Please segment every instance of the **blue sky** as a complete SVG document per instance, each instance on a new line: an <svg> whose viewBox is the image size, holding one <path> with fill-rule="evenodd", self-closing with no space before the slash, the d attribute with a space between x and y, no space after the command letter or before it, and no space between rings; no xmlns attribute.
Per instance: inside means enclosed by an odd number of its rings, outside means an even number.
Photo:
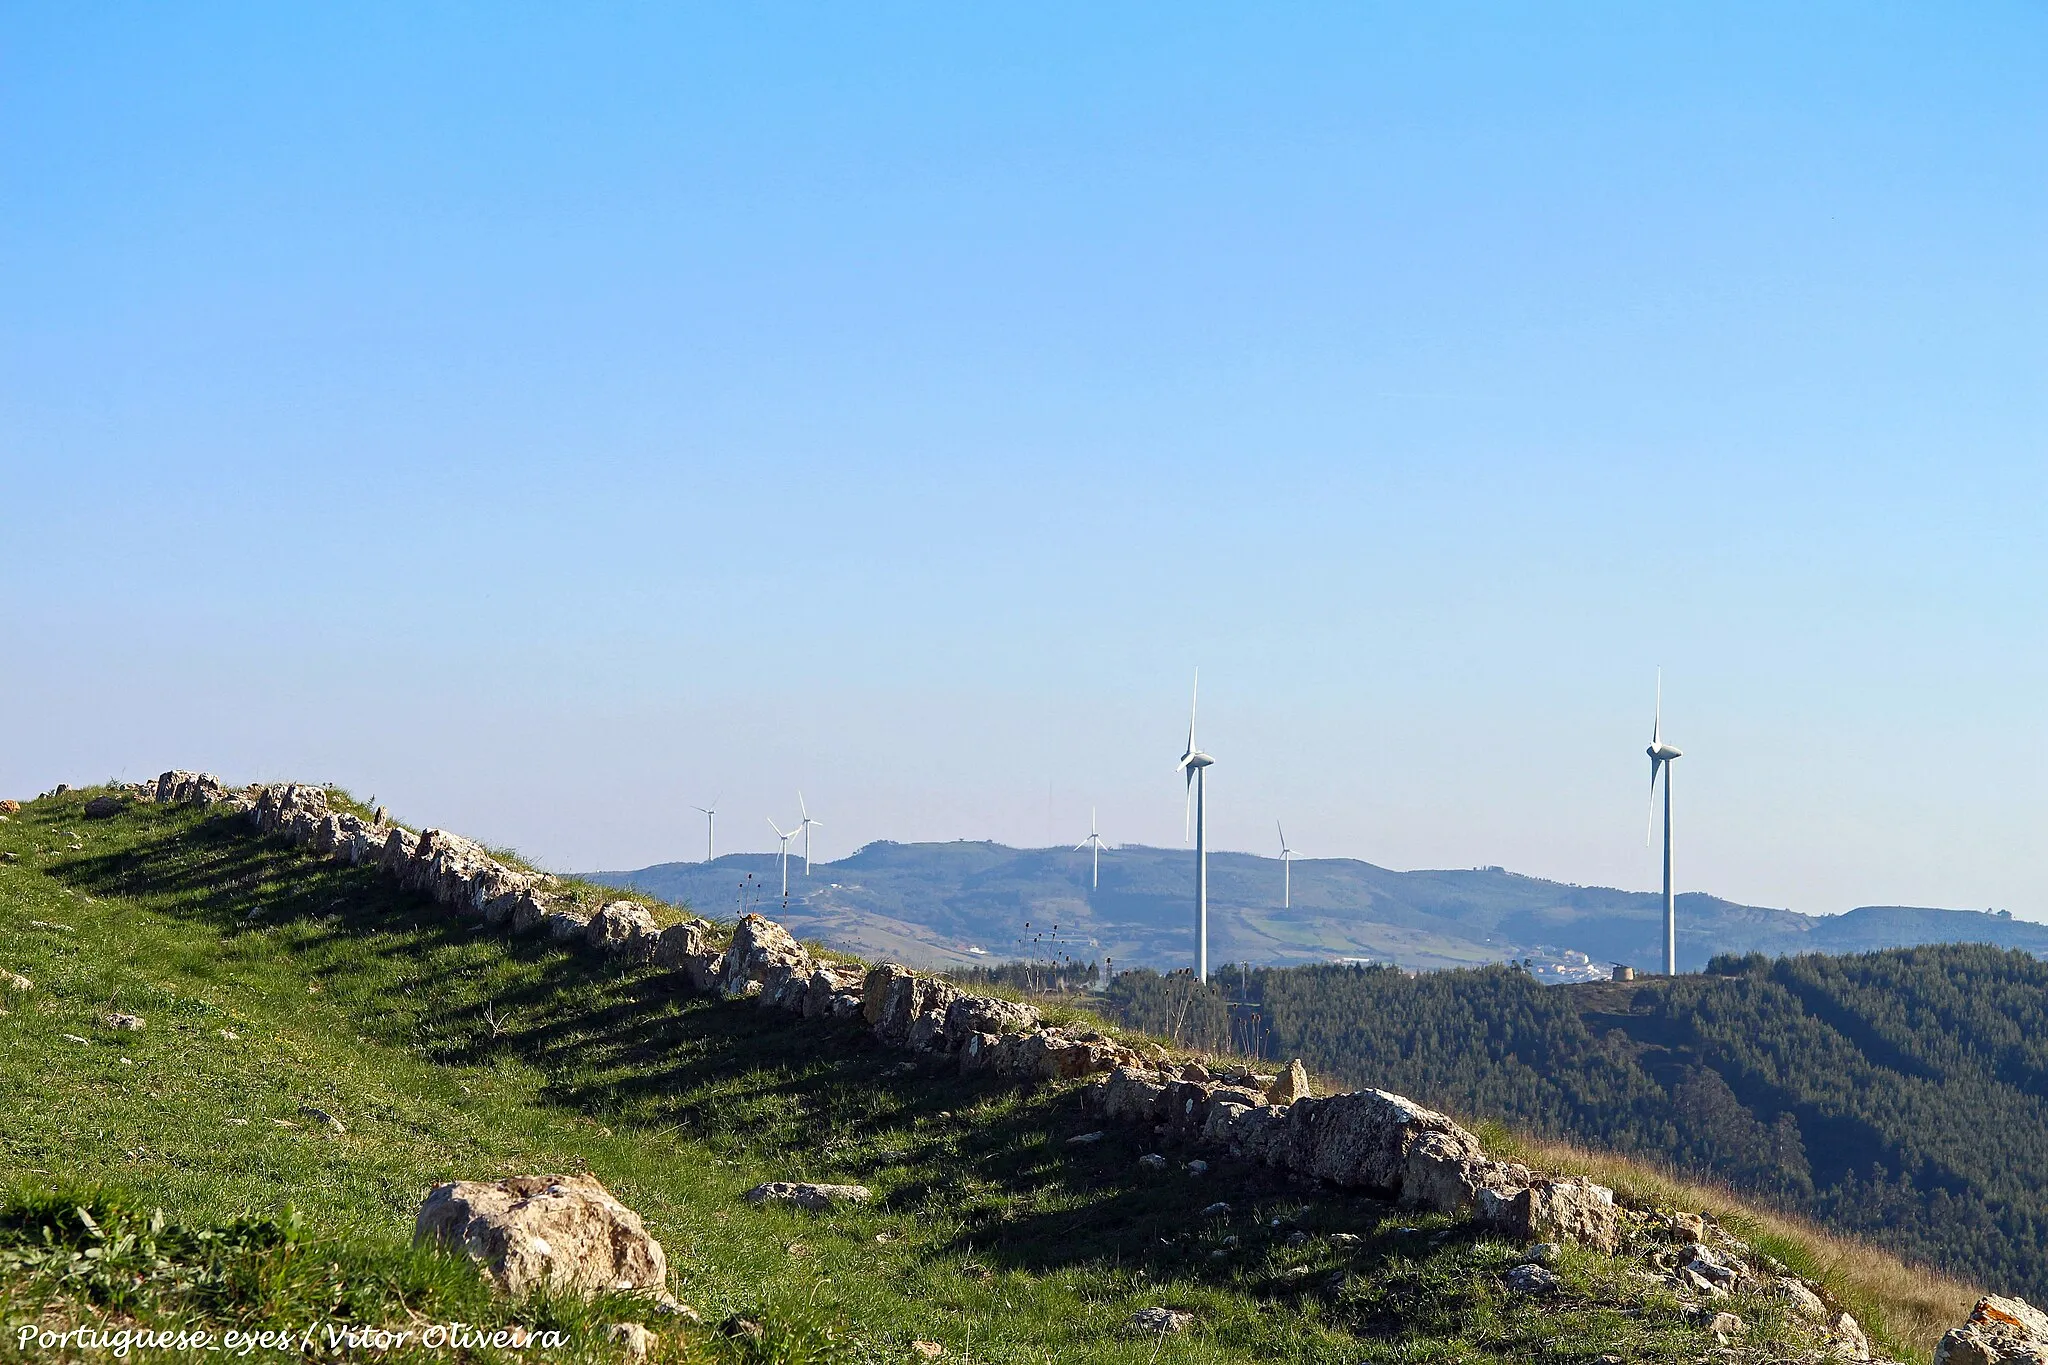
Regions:
<svg viewBox="0 0 2048 1365"><path fill-rule="evenodd" d="M1277 816L1299 850L1405 867L1498 864L1567 880L1649 887L1658 867L1643 841L1651 686L1661 664L1677 765L1680 886L1817 912L1876 902L2002 907L2046 919L2048 375L2048 13L2036 6L497 6L10 6L0 13L0 621L1 789L199 765L231 776L320 778L571 868L698 855L696 804L721 795L727 847L766 847L804 788L834 856L874 837L1077 841L1094 805L1111 840L1177 843L1188 678L1201 666L1216 842L1268 852Z"/></svg>

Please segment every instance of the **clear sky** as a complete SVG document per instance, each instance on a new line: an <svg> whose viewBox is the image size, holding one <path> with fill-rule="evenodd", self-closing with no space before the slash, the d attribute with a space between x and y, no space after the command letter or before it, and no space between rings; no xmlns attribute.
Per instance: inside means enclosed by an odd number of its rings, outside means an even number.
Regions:
<svg viewBox="0 0 2048 1365"><path fill-rule="evenodd" d="M172 766L340 782L395 809L578 869L702 855L701 805L718 796L726 848L767 848L805 790L825 857L878 837L1078 841L1094 805L1110 840L1178 844L1189 677L1200 666L1215 843L1271 853L1276 816L1300 851L1407 867L1494 864L1568 880L1649 888L1659 873L1644 839L1654 669L1676 744L1679 885L1814 912L1879 902L1994 907L2048 919L2048 451L2048 8L1869 3L1829 5L6 5L0 27L0 787L11 794Z"/></svg>

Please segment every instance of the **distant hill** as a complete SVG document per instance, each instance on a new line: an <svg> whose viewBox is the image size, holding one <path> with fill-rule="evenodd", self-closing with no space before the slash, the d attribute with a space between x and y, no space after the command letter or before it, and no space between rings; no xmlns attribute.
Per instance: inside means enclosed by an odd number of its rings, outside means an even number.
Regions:
<svg viewBox="0 0 2048 1365"><path fill-rule="evenodd" d="M2048 961L1983 945L1940 945L1862 954L1724 958L1699 975L1544 988L1519 971L1500 967L1409 976L1398 971L1327 966L1231 972L1207 985L1141 970L1118 975L1099 1007L1128 1025L1165 1032L1197 1046L1249 1045L1272 1059L1300 1056L1321 1075L1373 1082L1460 1113L1497 1115L1520 1128L1609 1150L1647 1155L1957 1273L2008 1285L2038 1301L2048 1290ZM1865 921L1891 925L1899 911L1858 912Z"/></svg>
<svg viewBox="0 0 2048 1365"><path fill-rule="evenodd" d="M869 956L944 967L1030 956L1111 957L1118 968L1186 966L1192 955L1192 853L1130 845L1103 855L1100 889L1091 889L1088 855L1061 849L1016 849L990 842L898 843L883 841L836 862L814 864L809 878L792 859L790 899L782 901L775 854L729 854L708 863L664 863L638 870L589 873L590 880L689 904L705 914L730 917L746 902L814 939ZM1533 958L1540 979L1556 981L1605 976L1610 962L1658 969L1662 956L1661 899L1654 895L1547 881L1495 868L1398 872L1353 859L1302 859L1294 863L1292 908L1282 911L1279 861L1244 853L1211 854L1211 961L1290 966L1359 958L1430 970ZM1831 917L1749 906L1694 891L1678 897L1680 967L1694 972L1721 953L1848 953L1943 942L1970 942L2048 953L2048 926L1989 912L1869 906Z"/></svg>

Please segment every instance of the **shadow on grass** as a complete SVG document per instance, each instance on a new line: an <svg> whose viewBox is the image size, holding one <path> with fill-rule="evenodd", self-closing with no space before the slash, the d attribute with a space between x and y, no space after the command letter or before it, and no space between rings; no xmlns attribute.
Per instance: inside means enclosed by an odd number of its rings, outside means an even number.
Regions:
<svg viewBox="0 0 2048 1365"><path fill-rule="evenodd" d="M502 937L389 883L372 867L350 867L254 836L225 817L141 807L101 827L115 846L50 864L50 876L94 895L129 897L235 942L249 935L274 935L329 987L330 1003L350 1011L361 1031L441 1063L480 1067L513 1060L546 1076L544 1100L654 1141L681 1133L719 1150L760 1154L805 1176L866 1178L885 1168L903 1173L885 1209L941 1209L959 1221L946 1249L1031 1272L1110 1262L1223 1281L1251 1252L1216 1261L1225 1220L1201 1212L1218 1199L1231 1202L1243 1242L1280 1239L1248 1222L1253 1205L1300 1200L1304 1192L1265 1170L1208 1156L1217 1169L1197 1178L1172 1161L1164 1172L1144 1172L1136 1159L1153 1144L1126 1130L1078 1147L1065 1140L1092 1127L1071 1091L961 1076L947 1063L884 1048L862 1029L694 995L671 973L605 964L539 939ZM1373 1201L1321 1193L1313 1216L1335 1229L1374 1230L1386 1211Z"/></svg>

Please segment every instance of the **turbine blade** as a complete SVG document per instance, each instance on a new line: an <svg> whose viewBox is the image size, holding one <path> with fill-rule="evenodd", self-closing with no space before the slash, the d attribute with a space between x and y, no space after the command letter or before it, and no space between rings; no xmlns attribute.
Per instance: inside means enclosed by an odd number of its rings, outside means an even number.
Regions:
<svg viewBox="0 0 2048 1365"><path fill-rule="evenodd" d="M800 813L804 819L808 819L807 807L804 800L803 795L799 789L798 793L799 797Z"/></svg>
<svg viewBox="0 0 2048 1365"><path fill-rule="evenodd" d="M1646 846L1653 846L1656 805L1656 791L1661 761L1653 757L1651 761L1652 766L1650 783L1648 817L1646 827Z"/></svg>

